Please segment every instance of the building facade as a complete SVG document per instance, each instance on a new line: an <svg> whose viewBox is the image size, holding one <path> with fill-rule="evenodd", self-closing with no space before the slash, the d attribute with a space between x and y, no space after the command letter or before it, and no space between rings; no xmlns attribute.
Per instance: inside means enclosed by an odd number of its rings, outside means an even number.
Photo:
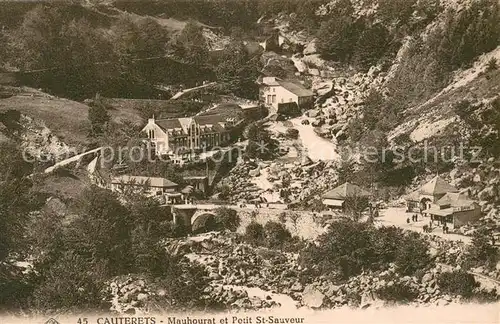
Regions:
<svg viewBox="0 0 500 324"><path fill-rule="evenodd" d="M406 196L407 211L412 212L421 211L423 212L431 207L432 204L436 202L448 193L456 193L459 191L457 189L440 177L436 176L434 178L417 190Z"/></svg>
<svg viewBox="0 0 500 324"><path fill-rule="evenodd" d="M473 223L477 221L481 218L482 214L480 205L476 202L468 198L467 195L459 193L448 193L432 205L426 212L430 216L432 220L438 222L438 224L446 224L452 228L456 228L465 225Z"/></svg>
<svg viewBox="0 0 500 324"><path fill-rule="evenodd" d="M295 103L301 109L309 109L313 104L313 92L301 85L289 81L285 81L275 77L263 77L260 87L260 95L261 101L265 103L265 105L271 108L276 112L279 110L279 105L284 104Z"/></svg>
<svg viewBox="0 0 500 324"><path fill-rule="evenodd" d="M123 175L122 176L114 177L111 181L111 191L119 193L124 193L128 192L132 194L143 194L149 197L153 197L159 200L163 204L175 204L183 202L184 196L179 191L179 185L167 179L159 177L131 176Z"/></svg>
<svg viewBox="0 0 500 324"><path fill-rule="evenodd" d="M163 155L182 156L196 150L200 150L204 148L209 148L227 145L231 139L231 131L238 122L235 118L225 118L220 115L208 115L204 116L197 116L185 118L167 119L161 119L149 118L147 125L143 128L142 132L146 133L149 140L154 147L157 154Z"/></svg>

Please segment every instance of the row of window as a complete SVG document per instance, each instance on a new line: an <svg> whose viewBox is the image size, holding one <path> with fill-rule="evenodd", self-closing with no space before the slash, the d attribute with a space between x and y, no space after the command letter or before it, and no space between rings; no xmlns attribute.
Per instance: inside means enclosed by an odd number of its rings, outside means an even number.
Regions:
<svg viewBox="0 0 500 324"><path fill-rule="evenodd" d="M267 104L272 104L276 103L276 95L267 95ZM293 98L289 98L289 101L287 102L293 102ZM284 103L284 98L281 98L281 103Z"/></svg>

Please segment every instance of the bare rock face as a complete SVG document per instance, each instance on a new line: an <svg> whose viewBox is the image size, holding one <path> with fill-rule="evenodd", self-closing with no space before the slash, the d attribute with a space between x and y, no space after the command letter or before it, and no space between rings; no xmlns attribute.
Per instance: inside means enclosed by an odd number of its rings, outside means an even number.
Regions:
<svg viewBox="0 0 500 324"><path fill-rule="evenodd" d="M253 177L256 177L260 175L260 167L257 168L249 171L249 175Z"/></svg>
<svg viewBox="0 0 500 324"><path fill-rule="evenodd" d="M290 291L298 292L302 292L304 288L303 289L303 285L299 282L295 282L297 283L294 283L290 289L292 290Z"/></svg>
<svg viewBox="0 0 500 324"><path fill-rule="evenodd" d="M307 285L309 286L306 286L302 295L302 301L304 305L313 308L320 308L323 304L325 300L325 295L319 291L316 287L312 285Z"/></svg>
<svg viewBox="0 0 500 324"><path fill-rule="evenodd" d="M306 55L316 54L317 52L317 44L316 40L313 40L309 43L308 43L304 49L303 54Z"/></svg>
<svg viewBox="0 0 500 324"><path fill-rule="evenodd" d="M428 272L430 273L426 273L422 278L422 283L429 283L433 278L433 277L432 273Z"/></svg>

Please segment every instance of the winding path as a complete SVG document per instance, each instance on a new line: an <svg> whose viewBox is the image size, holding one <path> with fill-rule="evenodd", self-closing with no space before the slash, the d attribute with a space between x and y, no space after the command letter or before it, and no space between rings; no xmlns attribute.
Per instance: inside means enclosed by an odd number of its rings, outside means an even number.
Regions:
<svg viewBox="0 0 500 324"><path fill-rule="evenodd" d="M171 100L175 100L190 92L201 89L212 86L217 84L217 82L212 82L199 86L187 89L180 91L173 96L172 95Z"/></svg>
<svg viewBox="0 0 500 324"><path fill-rule="evenodd" d="M98 147L100 148L93 149L88 151L71 157L64 160L58 162L52 166L44 170L44 173L49 173L60 167L64 166L77 161L84 156L90 154L94 153L101 150L104 147Z"/></svg>

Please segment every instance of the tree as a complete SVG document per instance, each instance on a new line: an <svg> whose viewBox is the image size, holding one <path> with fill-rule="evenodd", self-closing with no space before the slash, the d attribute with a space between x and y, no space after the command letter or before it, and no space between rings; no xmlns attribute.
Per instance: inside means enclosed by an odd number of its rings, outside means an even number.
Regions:
<svg viewBox="0 0 500 324"><path fill-rule="evenodd" d="M146 58L164 55L166 51L166 46L169 41L169 36L166 30L152 18L141 19L137 23L127 16L119 18L111 28L114 36L114 46L117 53L122 59L135 58Z"/></svg>
<svg viewBox="0 0 500 324"><path fill-rule="evenodd" d="M91 126L91 131L93 135L97 135L102 134L105 130L107 124L111 119L105 105L100 101L96 101L89 107L88 114L88 118L90 122Z"/></svg>
<svg viewBox="0 0 500 324"><path fill-rule="evenodd" d="M16 256L23 256L27 251L26 230L30 213L39 208L37 193L32 188L32 181L28 177L33 169L32 165L24 160L21 152L15 144L10 142L0 142L0 309L11 306L26 305L26 297L31 291L31 284L26 276L22 275L17 266L11 265L11 261L17 261Z"/></svg>
<svg viewBox="0 0 500 324"><path fill-rule="evenodd" d="M400 243L396 253L395 263L397 267L397 271L402 275L413 275L418 270L426 268L432 263L429 252L429 244L416 233L406 233Z"/></svg>
<svg viewBox="0 0 500 324"><path fill-rule="evenodd" d="M230 198L231 196L231 188L227 185L221 185L219 188L219 198L223 200L226 200Z"/></svg>
<svg viewBox="0 0 500 324"><path fill-rule="evenodd" d="M350 156L348 152L343 151L338 162L337 162L335 166L338 177L337 183L342 184L340 183L352 182L354 174L356 170L356 162L352 156Z"/></svg>
<svg viewBox="0 0 500 324"><path fill-rule="evenodd" d="M299 135L299 131L297 129L293 128L288 128L286 132L286 136L291 139L298 139Z"/></svg>
<svg viewBox="0 0 500 324"><path fill-rule="evenodd" d="M209 51L207 42L204 36L203 37L202 27L193 21L189 21L175 40L173 44L174 54L184 62L198 66L203 66L207 60Z"/></svg>
<svg viewBox="0 0 500 324"><path fill-rule="evenodd" d="M138 27L131 18L127 16L123 16L118 19L111 28L114 37L113 41L114 49L122 59L129 57L135 57L139 56L140 52L141 35Z"/></svg>
<svg viewBox="0 0 500 324"><path fill-rule="evenodd" d="M244 98L255 99L258 97L258 87L255 81L258 77L260 73L260 62L257 56L250 56L247 49L241 41L236 41L231 43L230 43L218 60L215 69L216 76L219 81L224 82L224 86L236 95Z"/></svg>
<svg viewBox="0 0 500 324"><path fill-rule="evenodd" d="M128 271L131 256L128 252L130 248L131 240L130 235L131 231L130 216L128 211L117 199L115 194L107 190L92 186L84 191L76 201L75 206L78 215L69 226L65 239L69 246L89 262L107 264L111 274L120 274Z"/></svg>
<svg viewBox="0 0 500 324"><path fill-rule="evenodd" d="M291 239L291 234L282 223L272 221L268 221L264 226L265 244L268 247L281 247L287 241Z"/></svg>
<svg viewBox="0 0 500 324"><path fill-rule="evenodd" d="M138 49L141 57L151 57L160 56L165 54L167 44L169 41L169 36L167 32L157 21L152 18L146 18L138 21L137 26L138 31L139 35L139 40Z"/></svg>
<svg viewBox="0 0 500 324"><path fill-rule="evenodd" d="M377 24L365 29L360 36L355 47L353 60L355 65L356 65L363 70L368 70L371 66L376 65L385 54L390 47L389 32L382 24Z"/></svg>
<svg viewBox="0 0 500 324"><path fill-rule="evenodd" d="M384 113L385 105L385 101L382 95L377 90L372 90L368 95L365 100L362 110L363 116L362 120L364 125L371 130L375 129L377 125Z"/></svg>
<svg viewBox="0 0 500 324"><path fill-rule="evenodd" d="M240 224L240 218L236 211L236 210L230 208L224 207L220 207L215 210L216 215L215 219L217 227L221 229L227 229L234 232L237 230Z"/></svg>
<svg viewBox="0 0 500 324"><path fill-rule="evenodd" d="M345 198L344 202L345 210L346 214L353 220L355 221L359 221L360 220L362 216L362 212L369 206L369 201L368 197L356 195L351 195L346 197Z"/></svg>
<svg viewBox="0 0 500 324"><path fill-rule="evenodd" d="M330 275L345 279L359 274L366 269L374 271L386 269L391 262L396 263L397 271L404 275L410 275L419 269L423 269L431 264L430 258L428 254L428 247L418 233L404 234L401 229L383 227L377 228L365 223L360 223L347 219L342 219L333 223L329 230L318 238L318 244L309 246L300 253L299 262L305 266L310 267L320 275Z"/></svg>
<svg viewBox="0 0 500 324"><path fill-rule="evenodd" d="M165 294L152 296L148 301L146 306L153 311L175 310L204 308L206 301L202 300L203 292L208 286L208 275L204 266L191 262L186 262L183 256L174 256L170 255L163 249L158 249L158 261L152 273L156 278L157 285L161 287L165 290Z"/></svg>
<svg viewBox="0 0 500 324"><path fill-rule="evenodd" d="M498 251L496 247L491 244L491 237L492 233L487 229L483 227L475 231L472 238L472 244L468 248L466 252L465 258L468 263L468 266L475 266L484 265L490 268L494 268L499 258Z"/></svg>
<svg viewBox="0 0 500 324"><path fill-rule="evenodd" d="M246 149L246 153L249 157L254 158L258 157L264 159L274 156L277 146L275 141L271 138L270 132L266 129L262 123L255 122L249 125L246 130L246 137L249 141L248 145Z"/></svg>
<svg viewBox="0 0 500 324"><path fill-rule="evenodd" d="M19 149L15 144L8 142L1 142L0 145L0 263L6 260L9 254L22 246L23 237L28 215L35 207L33 199L35 197L32 193L32 183L27 177L32 171L32 165L24 160L23 156Z"/></svg>
<svg viewBox="0 0 500 324"><path fill-rule="evenodd" d="M245 232L245 238L252 243L258 243L258 242L262 243L265 237L264 231L264 227L260 224L254 221L250 221L252 222L246 227Z"/></svg>
<svg viewBox="0 0 500 324"><path fill-rule="evenodd" d="M337 16L339 17L332 18L322 23L317 35L318 41L317 45L319 53L325 58L336 60L343 63L348 62L353 52L358 36L357 26L351 17L347 16Z"/></svg>
<svg viewBox="0 0 500 324"><path fill-rule="evenodd" d="M70 7L63 5L39 5L26 14L22 24L17 32L15 46L19 65L24 69L50 69L41 74L40 82L43 87L49 88L52 92L76 99L88 98L100 88L105 77L102 68L95 63L110 61L113 56L111 45L101 31L95 28L85 19L76 19L67 13L72 11Z"/></svg>

